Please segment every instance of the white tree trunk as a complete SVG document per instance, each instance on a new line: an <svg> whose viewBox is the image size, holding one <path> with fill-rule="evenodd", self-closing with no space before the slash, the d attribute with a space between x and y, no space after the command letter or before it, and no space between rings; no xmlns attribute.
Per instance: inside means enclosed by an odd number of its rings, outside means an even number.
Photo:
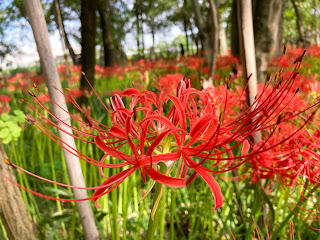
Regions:
<svg viewBox="0 0 320 240"><path fill-rule="evenodd" d="M226 31L225 27L224 26L225 20L224 13L223 11L220 15L219 32L219 54L222 56L224 56L228 54L227 42Z"/></svg>
<svg viewBox="0 0 320 240"><path fill-rule="evenodd" d="M211 53L211 57L210 66L211 64L210 70L210 74L211 82L214 78L215 71L216 65L216 61L218 50L218 15L216 6L214 2L214 0L209 0L210 11L210 15L212 24L212 29L211 27L212 34Z"/></svg>
<svg viewBox="0 0 320 240"><path fill-rule="evenodd" d="M257 92L257 82L256 61L255 54L254 35L253 28L252 9L252 5L251 0L238 0L238 8L240 21L239 24L240 43L241 57L245 77L247 78L251 75L248 85L249 95L249 104L251 105L254 103Z"/></svg>
<svg viewBox="0 0 320 240"><path fill-rule="evenodd" d="M40 0L25 0L26 9L29 17L29 22L32 28L38 51L46 83L51 97L58 105L67 110L65 99L63 95L54 89L53 84L59 89L62 89L51 48L49 41L47 28ZM99 234L96 227L90 205L88 201L77 202L77 206L83 227L85 239L99 239ZM81 187L85 187L81 166L78 158L64 149L64 154L68 172L71 183L73 185ZM53 104L53 111L56 116L67 124L71 126L70 116L65 112ZM76 149L74 138L60 131L59 130L59 135L62 140L67 143L73 148ZM74 194L76 199L87 198L87 192L84 190L73 189ZM71 129L62 124L57 121L57 125L69 133L72 133Z"/></svg>

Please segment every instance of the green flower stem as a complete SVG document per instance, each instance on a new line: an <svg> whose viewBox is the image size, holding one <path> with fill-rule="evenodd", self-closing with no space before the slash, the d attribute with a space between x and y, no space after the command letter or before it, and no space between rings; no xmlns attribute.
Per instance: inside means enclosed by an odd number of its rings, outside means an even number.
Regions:
<svg viewBox="0 0 320 240"><path fill-rule="evenodd" d="M164 204L164 200L162 197L159 202L158 198L162 196L161 195L163 192L163 186L159 183L157 182L155 185L155 192L153 198L152 209L151 207L152 211L154 207L156 204L158 199L159 203L158 206L153 218L152 217L152 213L149 219L148 227L146 236L146 240L153 240L154 238L155 231L157 227L160 223L160 220L162 215L165 210ZM160 166L160 171L161 173L165 173L166 169L167 168L165 164L161 163Z"/></svg>
<svg viewBox="0 0 320 240"><path fill-rule="evenodd" d="M111 230L112 235L112 239L116 240L120 240L119 232L118 215L118 189L114 189L111 193L112 207L112 216L113 226ZM115 173L113 174L116 174L118 170L114 169Z"/></svg>
<svg viewBox="0 0 320 240"><path fill-rule="evenodd" d="M170 215L170 240L174 240L175 238L175 229L174 222L176 207L176 200L175 202L176 195L176 191L171 191L171 198Z"/></svg>

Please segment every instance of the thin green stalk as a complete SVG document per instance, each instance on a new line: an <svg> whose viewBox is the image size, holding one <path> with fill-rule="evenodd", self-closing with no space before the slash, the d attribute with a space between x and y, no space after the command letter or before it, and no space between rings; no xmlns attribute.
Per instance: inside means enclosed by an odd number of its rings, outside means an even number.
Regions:
<svg viewBox="0 0 320 240"><path fill-rule="evenodd" d="M149 219L148 227L146 236L146 240L152 240L154 239L155 231L157 227L159 224L161 217L163 211L165 211L164 206L164 200L162 197L160 200L157 198L161 197L162 190L163 186L159 183L157 182L155 185L155 192L153 198L152 208L151 209L153 210L157 203L158 200L159 202L156 212L155 213L153 219L152 217L152 213ZM166 165L164 164L160 164L160 172L163 173L166 171Z"/></svg>
<svg viewBox="0 0 320 240"><path fill-rule="evenodd" d="M299 212L301 206L304 202L303 203L303 199L308 197L318 188L317 184L313 189L307 192L306 196L303 195L305 194L302 194L296 206L291 212L291 213L287 215L287 217L283 220L281 224L278 228L277 230L272 233L272 237L271 240L275 240L278 238L283 227L287 225L290 219L295 213ZM304 188L305 190L308 184L308 181L307 180L304 186Z"/></svg>
<svg viewBox="0 0 320 240"><path fill-rule="evenodd" d="M126 233L125 235L127 228L127 222L128 206L128 183L129 185L128 181L124 181L123 184L123 196L122 209L123 223L123 227L124 239L126 239Z"/></svg>
<svg viewBox="0 0 320 240"><path fill-rule="evenodd" d="M172 189L171 193L171 197L170 214L170 240L174 240L175 238L175 231L174 220L176 209L176 200L175 202L176 196L176 191L173 191Z"/></svg>
<svg viewBox="0 0 320 240"><path fill-rule="evenodd" d="M48 150L51 166L51 170L52 178L53 181L57 181L55 171L55 166L53 157L52 148L49 147ZM62 222L61 225L62 230L64 238L67 238L67 233L66 228L64 222ZM57 208L58 212L62 213L61 201L56 201ZM56 190L58 190L58 188L56 184L54 184L53 187ZM56 198L59 198L59 194L57 192L55 195Z"/></svg>
<svg viewBox="0 0 320 240"><path fill-rule="evenodd" d="M195 228L197 217L199 206L199 204L196 204L193 214L194 217L193 217L191 221L191 225L190 230L188 235L189 235L188 239L192 239L193 233ZM198 203L200 202L200 194L196 194L196 200L193 202Z"/></svg>
<svg viewBox="0 0 320 240"><path fill-rule="evenodd" d="M69 232L70 230L69 240L71 240L75 239L74 232L75 234L76 219L77 217L76 216L78 215L74 214L71 221L71 226ZM73 204L73 211L76 212L77 212L77 210L75 206L75 204Z"/></svg>
<svg viewBox="0 0 320 240"><path fill-rule="evenodd" d="M164 235L165 223L165 211L163 211L161 212L160 221L160 232L159 237L160 235L160 240L164 239ZM163 204L164 206L163 205L164 210L166 207L166 203L165 205L167 198L167 187L166 189L163 185L163 192L162 201L164 202Z"/></svg>
<svg viewBox="0 0 320 240"><path fill-rule="evenodd" d="M118 189L116 188L111 192L112 206L113 225L111 229L113 239L116 240L120 240L119 232L118 215ZM116 174L116 173L117 172L113 173Z"/></svg>

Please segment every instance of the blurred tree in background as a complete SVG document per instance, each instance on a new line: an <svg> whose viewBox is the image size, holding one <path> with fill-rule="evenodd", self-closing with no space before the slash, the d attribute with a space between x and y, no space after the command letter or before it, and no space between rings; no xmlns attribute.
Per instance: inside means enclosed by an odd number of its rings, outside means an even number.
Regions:
<svg viewBox="0 0 320 240"><path fill-rule="evenodd" d="M213 1L217 9L218 28L216 33L214 33L210 8L210 1L188 0L149 0L145 1L139 0L121 1L111 0L97 0L94 8L94 1L81 11L80 5L86 1L74 0L43 0L42 3L48 26L50 32L58 30L67 54L71 57L73 64L80 64L80 57L88 76L92 79L93 54L86 51L86 47L90 46L96 50L95 58L101 66L126 65L128 49L132 50L129 57L135 59L160 56L169 56L171 51L179 52L179 45L176 41L172 46L168 41L166 49L158 49L157 45L162 41L156 37L173 27L178 27L185 36L183 42L186 53L206 56L209 65L212 45L216 35L219 40L218 48L213 52L224 56L229 48L233 54L239 56L239 50L237 0L217 0ZM281 44L291 44L306 46L319 43L319 3L315 0L289 0L271 1L263 0L259 1L253 0L252 6L258 79L263 81L267 67L267 63L273 55L278 55ZM0 27L1 54L2 58L13 52L15 43L5 39L5 32L13 26L25 28L26 22L21 19L27 19L22 0L12 0L1 4ZM127 40L135 38L136 46L123 47ZM74 42L82 43L83 48L81 53L74 50ZM90 11L92 20L80 21L82 13L84 19ZM151 37L151 46L146 47L146 39ZM97 23L93 26L93 15ZM90 29L90 33L85 34L86 29Z"/></svg>

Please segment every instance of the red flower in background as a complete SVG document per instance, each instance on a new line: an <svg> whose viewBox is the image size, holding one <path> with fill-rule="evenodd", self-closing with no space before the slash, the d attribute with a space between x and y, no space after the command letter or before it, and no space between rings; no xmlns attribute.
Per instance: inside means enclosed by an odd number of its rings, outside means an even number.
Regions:
<svg viewBox="0 0 320 240"><path fill-rule="evenodd" d="M6 95L0 95L0 104L2 102L3 103L7 103L11 101L11 97L10 97Z"/></svg>
<svg viewBox="0 0 320 240"><path fill-rule="evenodd" d="M178 84L183 78L184 80L184 76L178 73L174 74L168 74L160 78L158 88L159 88L161 93L166 94L175 94Z"/></svg>

